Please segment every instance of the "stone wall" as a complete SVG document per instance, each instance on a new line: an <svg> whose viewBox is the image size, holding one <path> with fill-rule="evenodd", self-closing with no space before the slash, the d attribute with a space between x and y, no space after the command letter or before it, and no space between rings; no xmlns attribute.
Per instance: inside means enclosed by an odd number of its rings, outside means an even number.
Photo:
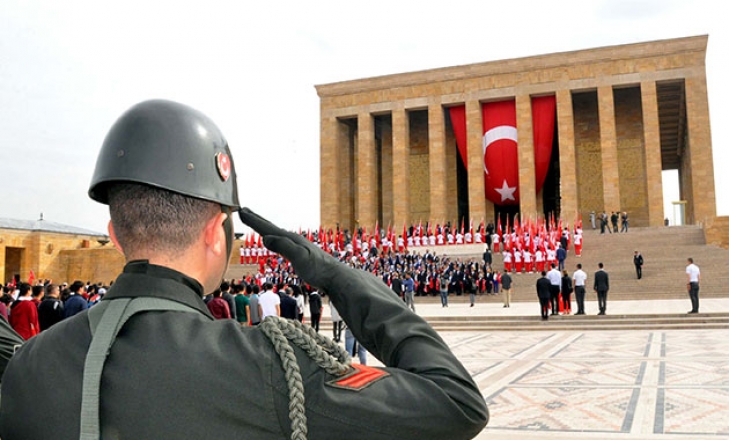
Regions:
<svg viewBox="0 0 729 440"><path fill-rule="evenodd" d="M589 218L590 211L600 212L604 211L601 148L597 98L597 94L593 92L587 93L577 93L573 95L574 119L574 131L576 166L578 206L583 218Z"/></svg>
<svg viewBox="0 0 729 440"><path fill-rule="evenodd" d="M729 249L729 216L719 216L706 223L704 227L704 231L707 244L712 244L717 245L723 248Z"/></svg>
<svg viewBox="0 0 729 440"><path fill-rule="evenodd" d="M101 237L80 235L6 229L0 229L0 282L5 283L12 280L13 274L18 273L22 281L27 281L31 269L37 280L49 279L57 283L77 280L108 283L120 274L125 264L124 256L110 243L103 245L97 241ZM229 264L236 266L239 262L239 249L243 241L237 239L233 245L233 249ZM17 272L11 268L20 267Z"/></svg>
<svg viewBox="0 0 729 440"><path fill-rule="evenodd" d="M4 283L10 281L16 272L20 275L21 280L27 280L31 269L37 279L65 279L66 274L62 260L62 252L68 250L87 250L102 248L102 244L97 241L101 236L95 236L57 233L39 231L3 229L0 232L0 281ZM20 262L6 260L7 248L19 249Z"/></svg>
<svg viewBox="0 0 729 440"><path fill-rule="evenodd" d="M605 207L609 211L617 210L628 212L631 226L649 226L648 199L645 176L646 169L643 120L640 87L614 89L615 117L617 138L620 190L620 207Z"/></svg>

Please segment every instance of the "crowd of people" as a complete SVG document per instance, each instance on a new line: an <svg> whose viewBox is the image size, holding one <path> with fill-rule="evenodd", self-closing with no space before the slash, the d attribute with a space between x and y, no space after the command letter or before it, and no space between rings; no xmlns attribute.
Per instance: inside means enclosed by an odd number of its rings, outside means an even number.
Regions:
<svg viewBox="0 0 729 440"><path fill-rule="evenodd" d="M571 244L579 257L582 246L582 230L579 221L571 232L558 221L508 225L502 232L502 225L482 224L476 229L454 228L448 223L442 225L413 225L403 230L403 234L395 236L389 227L387 232L376 229L372 235L362 228L351 234L347 231L320 231L300 233L347 266L372 273L380 279L414 311L414 296L440 296L442 307L448 307L448 296L468 294L472 307L478 294L499 295L503 277L508 273L540 272L554 263L562 270L567 250ZM203 298L214 318L236 320L243 325L256 325L275 309L279 316L302 321L308 304L311 325L318 329L322 313L322 295L299 279L290 262L266 249L259 238L248 238L241 248L241 262L258 264L258 271L241 279L224 281L219 288ZM102 298L111 284L76 281L72 283L55 284L50 280L40 280L35 283L14 283L4 286L0 304L0 313L25 340L53 325L94 305ZM483 243L485 250L480 258L460 258L437 253L439 243L460 244ZM503 254L503 272L493 267L493 252ZM510 307L508 297L511 291L511 277L506 282L504 307ZM276 294L278 310L270 306L274 301L271 294Z"/></svg>
<svg viewBox="0 0 729 440"><path fill-rule="evenodd" d="M517 218L512 225L506 224L505 233L500 222L479 225L473 232L473 221L467 231L462 223L460 229L451 227L450 223L434 226L421 224L404 227L402 235L394 235L389 227L386 232L376 227L372 235L362 228L352 234L347 230L305 232L301 234L344 264L353 268L371 272L386 284L415 311L414 296L440 295L442 307L448 307L448 296L469 294L472 307L478 294L498 295L504 274L541 272L553 264L563 271L568 249L572 245L576 256L580 256L583 244L581 221L577 221L571 231L558 220L519 223ZM269 252L258 239L250 235L240 249L241 263L258 265L257 272L245 278L242 283L261 286L266 283L283 288L301 284L290 264L279 256ZM481 258L461 258L438 253L440 242L454 245L483 243L485 249ZM503 255L504 273L493 267L493 255L497 252ZM307 298L308 286L302 286L303 297ZM511 278L508 279L509 288L507 294L511 291ZM504 307L511 306L506 299Z"/></svg>
<svg viewBox="0 0 729 440"><path fill-rule="evenodd" d="M66 282L55 284L50 280L46 279L32 284L27 282L11 282L2 287L2 296L0 296L0 316L10 323L14 330L26 340L49 328L64 319L71 317L97 303L103 296L113 281L107 286L101 282L97 283L75 281L70 285Z"/></svg>

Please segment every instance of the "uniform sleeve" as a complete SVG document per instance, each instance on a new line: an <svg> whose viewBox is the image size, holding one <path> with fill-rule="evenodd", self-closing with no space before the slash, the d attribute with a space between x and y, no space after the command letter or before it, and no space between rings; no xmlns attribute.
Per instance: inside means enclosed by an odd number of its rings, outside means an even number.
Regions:
<svg viewBox="0 0 729 440"><path fill-rule="evenodd" d="M430 325L406 308L403 302L389 293L385 285L371 274L343 267L328 291L339 312L359 342L386 365L387 376L373 382L361 390L355 390L326 385L319 392L324 399L321 409L314 406L311 410L325 412L336 411L350 430L323 438L360 438L369 440L383 438L418 439L428 438L441 439L469 439L479 433L487 423L489 415L484 399L470 375ZM320 429L332 428L325 423Z"/></svg>
<svg viewBox="0 0 729 440"><path fill-rule="evenodd" d="M326 439L443 439L454 440L474 438L488 422L489 413L482 395L470 375L430 325L406 308L402 301L390 293L388 287L372 274L345 266L300 236L280 229L246 208L239 211L242 221L264 236L264 242L268 248L285 256L305 281L327 292L336 308L358 341L384 364L387 375L376 380L361 380L358 387L340 387L330 381L336 380L319 369L308 369L312 364L304 359L302 369L306 390L306 406L311 438Z"/></svg>

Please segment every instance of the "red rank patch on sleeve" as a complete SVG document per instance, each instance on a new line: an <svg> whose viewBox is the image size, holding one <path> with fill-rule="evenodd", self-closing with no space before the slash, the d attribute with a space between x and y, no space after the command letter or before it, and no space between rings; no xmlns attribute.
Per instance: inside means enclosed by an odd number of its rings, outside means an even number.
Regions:
<svg viewBox="0 0 729 440"><path fill-rule="evenodd" d="M327 383L328 385L352 391L358 391L390 375L385 371L380 369L358 364L352 364L352 371L345 375Z"/></svg>

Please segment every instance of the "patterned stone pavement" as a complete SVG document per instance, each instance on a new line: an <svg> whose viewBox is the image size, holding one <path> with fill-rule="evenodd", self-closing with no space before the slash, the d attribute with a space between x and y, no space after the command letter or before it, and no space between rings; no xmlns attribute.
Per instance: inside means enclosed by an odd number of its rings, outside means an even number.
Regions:
<svg viewBox="0 0 729 440"><path fill-rule="evenodd" d="M479 333L474 332L446 333L442 335L473 375L489 404L492 420L477 439L522 438L623 438L627 439L710 438L729 438L729 335L726 330L621 331L550 332L546 331Z"/></svg>
<svg viewBox="0 0 729 440"><path fill-rule="evenodd" d="M695 439L729 439L729 331L708 329L684 330L624 330L596 331L576 329L572 331L557 331L441 332L442 336L473 376L489 404L491 419L487 428L475 438L481 440L601 439L652 440ZM535 312L534 304L517 304L513 309L503 309L497 304L484 305L480 308L469 308L464 305L443 309L438 305L423 305L418 312L425 316L453 315L466 317L476 313L490 315L506 314L527 315ZM613 303L614 313L639 313L646 310L656 313L685 313L686 301L636 302ZM702 302L702 312L729 312L729 299ZM370 356L370 365L382 365Z"/></svg>

